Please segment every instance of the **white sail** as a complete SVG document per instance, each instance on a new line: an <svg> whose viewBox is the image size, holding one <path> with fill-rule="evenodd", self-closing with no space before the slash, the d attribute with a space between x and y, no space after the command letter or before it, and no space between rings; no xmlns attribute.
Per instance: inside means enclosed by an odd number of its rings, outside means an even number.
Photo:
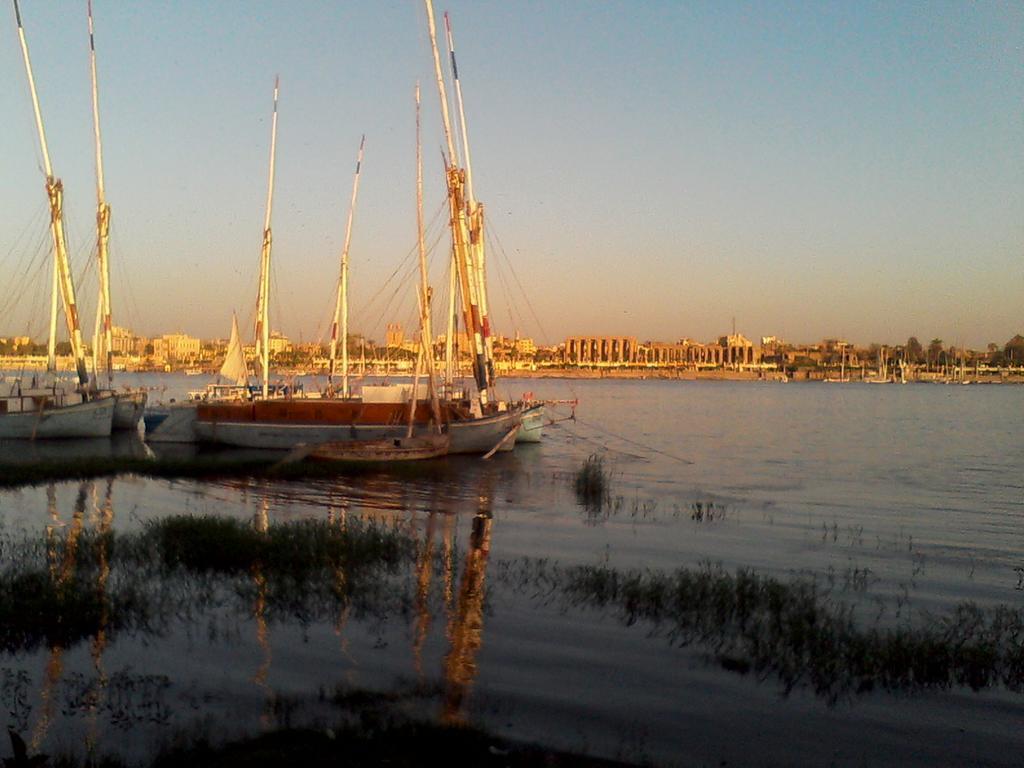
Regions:
<svg viewBox="0 0 1024 768"><path fill-rule="evenodd" d="M225 358L219 372L220 376L231 381L240 386L247 385L249 374L240 337L236 315L233 312L231 335L229 341Z"/></svg>

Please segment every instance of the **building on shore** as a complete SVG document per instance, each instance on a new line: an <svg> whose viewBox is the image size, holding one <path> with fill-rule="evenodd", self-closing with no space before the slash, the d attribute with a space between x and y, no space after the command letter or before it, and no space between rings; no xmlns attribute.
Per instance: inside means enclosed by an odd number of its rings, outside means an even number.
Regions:
<svg viewBox="0 0 1024 768"><path fill-rule="evenodd" d="M685 338L675 342L648 341L640 343L633 336L580 336L568 337L564 343L562 361L565 366L601 366L620 367L643 366L675 367L696 369L724 367L733 368L761 366L761 356L751 341L739 334L721 336L716 342L702 343Z"/></svg>
<svg viewBox="0 0 1024 768"><path fill-rule="evenodd" d="M194 361L199 358L202 344L200 339L181 333L165 334L152 340L153 355L154 361L162 361L169 364Z"/></svg>
<svg viewBox="0 0 1024 768"><path fill-rule="evenodd" d="M403 329L400 323L389 323L386 325L385 340L385 347L392 347L401 348L404 340L404 334Z"/></svg>

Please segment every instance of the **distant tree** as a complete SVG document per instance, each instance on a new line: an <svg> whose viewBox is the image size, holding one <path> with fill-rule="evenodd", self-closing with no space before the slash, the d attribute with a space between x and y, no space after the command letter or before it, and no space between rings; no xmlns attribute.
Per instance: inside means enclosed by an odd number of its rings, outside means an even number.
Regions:
<svg viewBox="0 0 1024 768"><path fill-rule="evenodd" d="M917 338L912 336L908 340L905 347L905 353L907 361L911 363L918 364L925 361L925 356L923 348Z"/></svg>
<svg viewBox="0 0 1024 768"><path fill-rule="evenodd" d="M1007 361L1011 365L1021 365L1024 361L1024 336L1017 334L1005 344L1003 351Z"/></svg>
<svg viewBox="0 0 1024 768"><path fill-rule="evenodd" d="M930 367L934 361L937 366L943 351L943 340L938 338L933 338L929 345L927 352L927 362Z"/></svg>
<svg viewBox="0 0 1024 768"><path fill-rule="evenodd" d="M538 363L545 363L559 360L560 359L557 353L547 349L542 348L537 350L534 360Z"/></svg>

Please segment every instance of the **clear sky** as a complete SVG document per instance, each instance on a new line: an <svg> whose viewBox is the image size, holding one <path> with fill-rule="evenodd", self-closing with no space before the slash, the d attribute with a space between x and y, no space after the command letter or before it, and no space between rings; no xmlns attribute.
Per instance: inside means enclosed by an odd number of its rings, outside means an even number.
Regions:
<svg viewBox="0 0 1024 768"><path fill-rule="evenodd" d="M435 9L451 11L468 117L476 187L505 256L493 251L489 264L496 332L520 331L551 344L570 334L620 334L669 341L685 336L705 340L730 330L803 342L837 335L858 342L903 342L910 334L979 346L1024 332L1024 5L1019 2L526 2L454 0ZM387 304L392 287L382 288L415 243L413 86L423 82L427 217L443 204L438 105L422 3L205 1L121 2L94 0L107 190L113 210L115 321L147 334L179 330L206 337L228 335L231 310L251 322L264 209L273 78L281 76L274 254L274 326L295 340L322 338L330 314L359 134L367 133L367 149L351 250L353 330L381 339L384 320L411 321L410 302ZM22 10L55 171L63 179L76 271L83 270L90 252L95 202L85 0L22 0ZM13 303L11 296L47 228L41 164L12 6L0 14L0 334L42 333L45 279ZM89 273L80 288L91 325L95 278ZM442 284L440 248L433 280Z"/></svg>

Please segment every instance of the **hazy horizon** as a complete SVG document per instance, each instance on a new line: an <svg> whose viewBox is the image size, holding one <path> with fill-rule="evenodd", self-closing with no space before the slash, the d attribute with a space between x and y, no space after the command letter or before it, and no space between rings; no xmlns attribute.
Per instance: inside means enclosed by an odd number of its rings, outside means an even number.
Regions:
<svg viewBox="0 0 1024 768"><path fill-rule="evenodd" d="M516 4L461 1L435 7L450 10L467 109L475 182L494 234L488 270L495 332L554 344L571 335L625 335L670 342L685 336L704 341L736 330L755 341L768 334L799 344L836 336L858 343L903 343L910 336L980 349L1024 331L1024 51L1024 7L1010 3L862 4ZM275 74L281 77L274 243L273 327L294 340L315 341L327 334L359 135L368 139L351 249L352 331L382 340L385 321L411 326L414 299L387 278L412 272L407 256L415 246L413 84L422 84L426 199L438 309L445 294L440 120L424 12L421 2L293 5L278 3L121 4L94 2L107 197L113 209L114 320L145 336L179 330L205 338L226 337L233 309L247 326L253 313L266 188L271 96ZM84 268L92 245L95 199L85 4L36 0L21 7L55 173L64 180L66 214L86 336L92 330L96 274ZM44 334L49 274L39 255L48 225L41 164L13 10L0 15L0 108L7 117L0 141L6 182L0 190L1 336Z"/></svg>

